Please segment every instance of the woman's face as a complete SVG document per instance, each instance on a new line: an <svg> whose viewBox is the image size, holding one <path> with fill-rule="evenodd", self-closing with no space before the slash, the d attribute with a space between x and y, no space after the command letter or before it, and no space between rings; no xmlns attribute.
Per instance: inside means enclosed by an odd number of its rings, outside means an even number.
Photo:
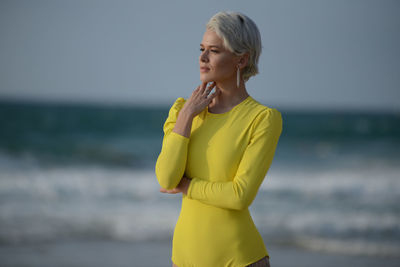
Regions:
<svg viewBox="0 0 400 267"><path fill-rule="evenodd" d="M214 31L207 29L203 37L202 41L200 45L200 49L201 53L199 57L200 71L200 78L202 82L222 82L226 81L230 79L236 79L236 70L239 60L237 56L225 48L223 44L223 41Z"/></svg>

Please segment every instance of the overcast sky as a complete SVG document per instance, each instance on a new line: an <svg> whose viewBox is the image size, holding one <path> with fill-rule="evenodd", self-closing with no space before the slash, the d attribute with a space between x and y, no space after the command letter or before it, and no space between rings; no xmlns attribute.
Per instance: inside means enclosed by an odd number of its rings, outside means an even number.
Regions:
<svg viewBox="0 0 400 267"><path fill-rule="evenodd" d="M230 10L243 12L255 21L261 31L263 50L259 63L260 74L250 79L247 85L248 92L256 99L270 107L295 108L371 109L400 110L400 1L378 0L373 1L363 0L223 1L204 0L200 1L108 1L90 0L74 1L38 0L34 1L0 0L0 98L113 103L169 104L180 96L187 98L200 82L198 66L199 47L207 20L218 11Z"/></svg>

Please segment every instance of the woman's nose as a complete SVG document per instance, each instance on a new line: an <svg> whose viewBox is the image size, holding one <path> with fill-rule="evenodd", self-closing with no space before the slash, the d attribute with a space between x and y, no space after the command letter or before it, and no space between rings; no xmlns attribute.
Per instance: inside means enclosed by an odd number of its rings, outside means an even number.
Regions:
<svg viewBox="0 0 400 267"><path fill-rule="evenodd" d="M200 56L200 61L204 62L208 62L208 52L207 51L203 51Z"/></svg>

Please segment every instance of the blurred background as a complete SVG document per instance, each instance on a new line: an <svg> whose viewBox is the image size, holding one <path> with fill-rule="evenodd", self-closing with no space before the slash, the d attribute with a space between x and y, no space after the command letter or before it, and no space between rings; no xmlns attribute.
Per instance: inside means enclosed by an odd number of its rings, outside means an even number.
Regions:
<svg viewBox="0 0 400 267"><path fill-rule="evenodd" d="M161 148L163 123L173 102L179 97L187 98L200 82L198 67L199 47L207 20L218 11L230 10L242 12L254 20L261 32L263 49L259 64L260 74L250 79L246 86L250 95L264 105L278 109L283 115L284 128L273 163L250 210L270 254L272 266L329 266L328 259L345 266L398 266L400 258L400 80L400 2L393 0L318 1L314 0L294 1L126 1L14 1L0 0L0 266L170 266L171 239L181 204L181 195L161 195L154 171L154 165Z"/></svg>

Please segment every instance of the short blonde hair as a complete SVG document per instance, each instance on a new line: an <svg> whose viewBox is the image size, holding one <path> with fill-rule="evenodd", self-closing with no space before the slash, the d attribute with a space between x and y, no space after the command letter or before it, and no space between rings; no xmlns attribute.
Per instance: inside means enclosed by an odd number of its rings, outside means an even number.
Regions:
<svg viewBox="0 0 400 267"><path fill-rule="evenodd" d="M231 12L220 12L216 14L210 19L206 25L206 28L214 31L223 41L226 48L233 53L237 55L242 55L249 52L249 58L247 66L243 69L242 73L244 81L246 81L252 76L258 74L258 60L262 50L261 37L258 29L255 23L250 18L243 14L238 12Z"/></svg>

